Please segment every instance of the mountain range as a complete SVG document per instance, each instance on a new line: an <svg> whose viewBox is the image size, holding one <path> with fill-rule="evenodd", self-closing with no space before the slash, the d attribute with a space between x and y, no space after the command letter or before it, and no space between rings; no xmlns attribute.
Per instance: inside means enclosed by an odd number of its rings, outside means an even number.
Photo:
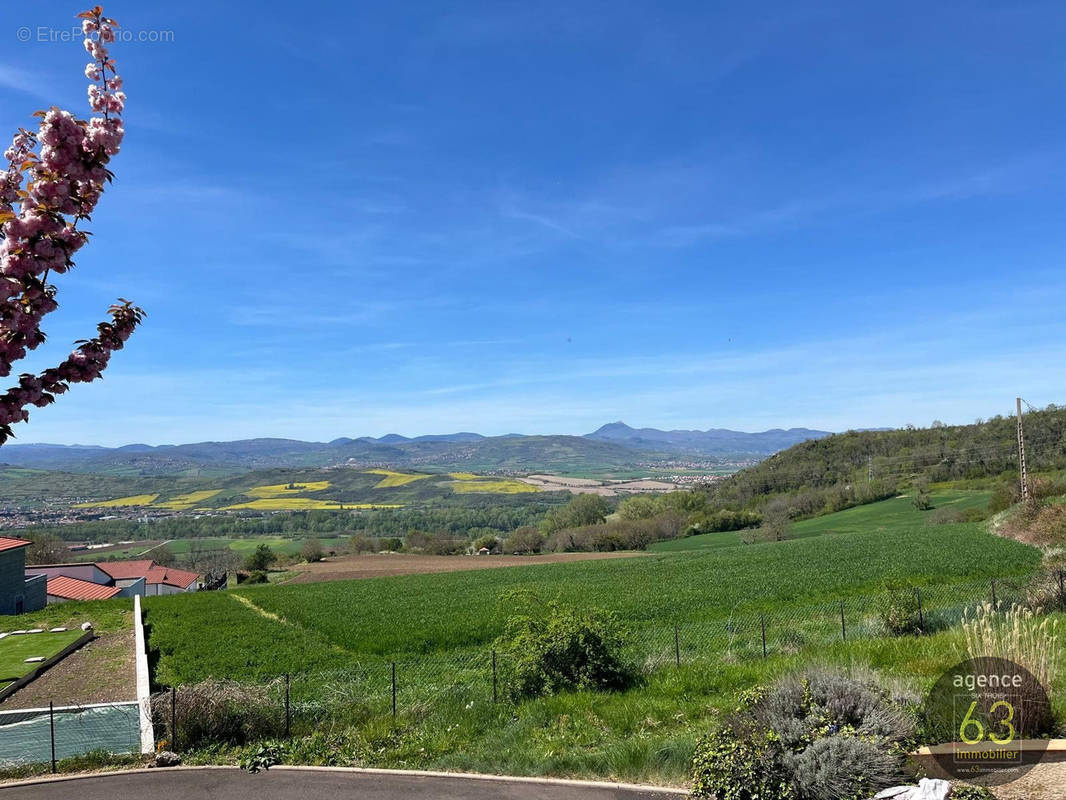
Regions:
<svg viewBox="0 0 1066 800"><path fill-rule="evenodd" d="M748 433L724 429L665 431L653 428L634 428L616 421L583 436L509 434L491 437L472 432L408 437L393 433L380 437L338 438L326 443L272 438L155 446L138 443L115 447L45 444L9 444L0 449L0 463L18 467L83 472L138 475L229 473L272 467L316 467L342 465L533 471L605 471L635 469L653 462L689 457L722 463L762 458L798 443L827 436L829 432L799 428Z"/></svg>

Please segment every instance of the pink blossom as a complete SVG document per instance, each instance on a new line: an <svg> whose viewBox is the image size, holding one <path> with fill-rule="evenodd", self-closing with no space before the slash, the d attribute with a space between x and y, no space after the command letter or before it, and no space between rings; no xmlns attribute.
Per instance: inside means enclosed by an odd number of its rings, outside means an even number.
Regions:
<svg viewBox="0 0 1066 800"><path fill-rule="evenodd" d="M72 265L71 257L87 242L86 233L77 228L78 221L89 218L108 182L108 161L119 151L124 134L120 116L127 97L104 44L115 41L114 25L98 8L83 15L84 47L96 62L86 65L85 75L92 83L88 91L90 106L98 115L83 123L68 112L54 107L44 114L36 134L20 129L4 153L10 167L0 174L0 210L15 216L2 223L0 243L0 376L11 375L13 365L45 341L40 322L57 307L55 287L46 283L48 275L66 272ZM125 300L109 309L109 321L97 325L97 335L74 350L62 363L37 375L21 375L17 386L0 395L0 445L11 436L11 425L28 419L27 406L43 407L67 390L67 383L92 381L100 376L115 350L121 349L143 318L143 312ZM25 173L29 193L20 195Z"/></svg>

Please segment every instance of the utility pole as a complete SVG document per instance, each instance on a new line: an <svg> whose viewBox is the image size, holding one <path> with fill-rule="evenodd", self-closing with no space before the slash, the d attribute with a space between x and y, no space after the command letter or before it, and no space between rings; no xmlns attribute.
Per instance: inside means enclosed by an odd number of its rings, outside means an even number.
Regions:
<svg viewBox="0 0 1066 800"><path fill-rule="evenodd" d="M1022 401L1020 397L1016 399L1017 433L1020 473L1020 481L1021 495L1023 502L1028 503L1031 499L1027 475L1026 459L1025 452L1021 405Z"/></svg>

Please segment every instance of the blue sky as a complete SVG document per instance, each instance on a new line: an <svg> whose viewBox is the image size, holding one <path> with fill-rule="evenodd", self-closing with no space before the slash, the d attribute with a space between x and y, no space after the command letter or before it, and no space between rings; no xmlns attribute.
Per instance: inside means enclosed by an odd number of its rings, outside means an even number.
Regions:
<svg viewBox="0 0 1066 800"><path fill-rule="evenodd" d="M163 30L171 41L118 43L113 49L129 94L126 141L75 271L60 281L60 308L48 322L49 342L28 366L57 362L119 295L137 300L150 317L99 383L80 386L15 430L20 442L159 443L268 436L304 438L454 431L584 433L614 419L655 427L824 428L963 422L1010 411L1017 393L1035 405L1066 402L1066 272L1063 268L1066 159L1066 10L1061 3L503 3L142 3L104 6L133 36ZM12 130L45 104L85 110L81 42L54 42L40 27L66 31L79 7L46 0L3 10L0 38L0 119Z"/></svg>

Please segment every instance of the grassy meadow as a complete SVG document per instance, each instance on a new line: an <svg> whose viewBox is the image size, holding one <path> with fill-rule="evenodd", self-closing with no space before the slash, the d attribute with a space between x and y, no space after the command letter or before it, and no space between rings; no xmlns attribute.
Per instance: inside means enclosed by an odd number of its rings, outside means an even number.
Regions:
<svg viewBox="0 0 1066 800"><path fill-rule="evenodd" d="M977 523L928 524L930 512L918 512L908 498L897 498L795 524L793 540L743 545L735 534L710 534L676 542L637 558L299 585L250 587L229 591L145 599L156 684L181 686L211 677L261 683L292 672L296 736L284 755L288 762L576 776L683 785L696 740L715 726L740 692L812 663L879 672L883 681L918 698L965 650L958 626L949 625L923 636L890 637L870 621L878 614L873 600L890 580L922 588L929 620L955 622L960 606L982 599L993 576L1005 591L1013 575L1020 585L1042 560L1039 550L993 535ZM520 601L515 593L530 592L543 600L613 610L629 629L633 654L648 671L640 685L621 693L575 692L513 704L492 704L490 648ZM933 509L979 507L988 494L947 490L933 493ZM234 763L242 750L222 747L188 754L187 763ZM397 665L398 717L391 717L389 678L392 661ZM759 623L767 621L767 656L761 656ZM847 641L838 627L842 601L847 615ZM675 624L681 665L675 666Z"/></svg>
<svg viewBox="0 0 1066 800"><path fill-rule="evenodd" d="M965 510L983 508L987 505L992 491L944 489L931 493L932 508L926 511L918 510L909 496L902 496L879 502L854 507L835 513L796 522L791 525L792 538L805 538L827 534L876 533L893 536L906 533L930 525L934 512L943 509ZM650 549L656 552L671 552L731 547L741 544L741 533L736 531L703 534L654 544ZM965 523L974 531L982 527L977 523Z"/></svg>
<svg viewBox="0 0 1066 800"><path fill-rule="evenodd" d="M209 676L241 679L320 667L319 656L305 657L303 647L279 655L274 644L281 630L305 634L351 661L395 655L438 655L487 647L501 631L514 603L508 595L523 590L544 600L612 610L640 636L661 636L678 624L694 643L729 624L765 614L796 618L801 628L813 608L835 609L842 599L857 611L867 608L889 580L926 587L930 606L941 596L982 597L990 579L1026 574L1038 566L1041 554L1031 547L991 535L979 523L931 525L913 520L906 499L894 499L818 519L822 530L805 532L793 540L745 545L722 542L732 534L709 534L702 538L719 543L686 550L667 550L636 558L288 586L248 587L233 592L240 600L224 603L217 596L149 598L146 604L154 621L154 637L168 637L171 626L186 626L224 612L244 618L250 610L260 616L240 648L207 647L208 660L177 646L159 662L165 680L193 681ZM943 497L942 502L977 502L974 498ZM807 633L812 642L822 640L813 628ZM832 633L834 616L823 614Z"/></svg>
<svg viewBox="0 0 1066 800"><path fill-rule="evenodd" d="M251 587L222 595L151 598L147 603L152 645L160 650L156 678L162 683L193 682L209 675L264 682L284 671L293 673L297 736L284 758L290 762L585 777L684 785L696 740L716 725L741 692L799 668L817 666L876 671L884 683L918 701L943 671L966 656L963 636L955 624L922 636L889 637L880 629L862 630L862 614L877 616L869 601L892 578L925 588L928 620L948 605L982 598L993 575L1006 585L1011 574L1023 578L1040 563L1038 550L991 535L979 524L929 524L905 497L798 523L795 540L747 545L718 542L631 559L279 587ZM517 602L508 593L525 589L547 599L614 610L625 622L648 676L636 687L621 693L576 692L530 700L517 705L491 703L490 647ZM358 708L341 719L320 717L324 696L360 698ZM190 762L232 763L243 750L224 747L190 755ZM933 505L979 505L985 498L977 493L940 492ZM392 660L397 663L399 716L390 716L389 678ZM768 622L768 654L761 657L758 625L764 613ZM841 639L837 613L842 598L848 613L848 640ZM674 665L673 625L678 625L681 666ZM747 639L742 642L700 637L713 631ZM224 634L234 647L219 646L205 628ZM1059 714L1065 711L1060 690L1055 703Z"/></svg>

